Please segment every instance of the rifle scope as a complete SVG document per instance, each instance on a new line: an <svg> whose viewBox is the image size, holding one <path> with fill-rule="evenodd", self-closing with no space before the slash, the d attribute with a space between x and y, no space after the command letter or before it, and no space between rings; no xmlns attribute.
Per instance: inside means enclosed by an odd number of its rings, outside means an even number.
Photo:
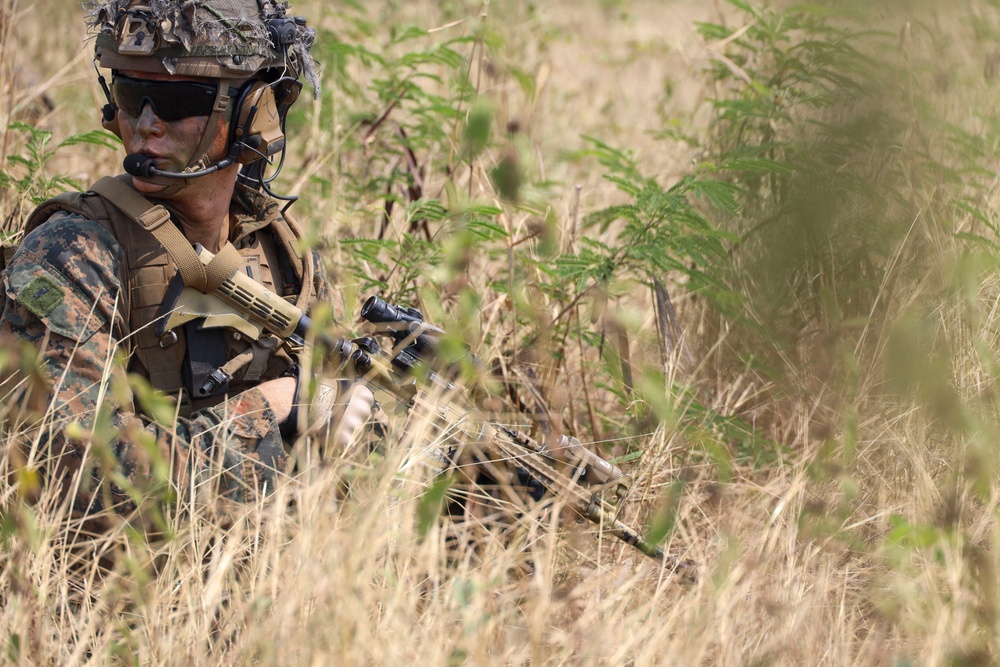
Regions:
<svg viewBox="0 0 1000 667"><path fill-rule="evenodd" d="M366 300L361 309L360 314L363 319L372 323L410 322L423 323L423 315L418 309L399 306L394 306L374 294Z"/></svg>

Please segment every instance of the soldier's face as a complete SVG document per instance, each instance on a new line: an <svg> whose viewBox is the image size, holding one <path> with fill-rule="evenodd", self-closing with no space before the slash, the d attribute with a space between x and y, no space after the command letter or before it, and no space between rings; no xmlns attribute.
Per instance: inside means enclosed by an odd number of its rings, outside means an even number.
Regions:
<svg viewBox="0 0 1000 667"><path fill-rule="evenodd" d="M137 116L132 116L119 109L119 118L123 143L128 154L139 153L154 158L154 164L157 169L179 173L189 164L202 140L208 123L209 116L191 116L165 122L157 113L154 104L146 103L140 109ZM226 121L211 140L208 157L211 161L221 159L225 154L228 135L228 123ZM134 79L150 81L192 81L202 83L216 83L211 79L183 78L160 74L128 71L121 73ZM154 193L167 187L147 182L133 177L134 184L141 192Z"/></svg>

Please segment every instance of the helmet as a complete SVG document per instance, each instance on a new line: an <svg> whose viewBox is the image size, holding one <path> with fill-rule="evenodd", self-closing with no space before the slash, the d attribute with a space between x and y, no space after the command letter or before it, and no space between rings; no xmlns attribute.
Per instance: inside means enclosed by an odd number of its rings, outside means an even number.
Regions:
<svg viewBox="0 0 1000 667"><path fill-rule="evenodd" d="M318 79L309 51L315 38L315 31L305 27L305 18L287 16L288 3L265 0L111 0L105 3L92 5L90 26L98 31L94 54L101 67L214 78L249 78L263 70L275 70L298 78L303 75L314 87Z"/></svg>
<svg viewBox="0 0 1000 667"><path fill-rule="evenodd" d="M185 172L204 171L208 158L205 152L224 120L231 120L229 146L232 159L246 165L284 150L284 117L301 89L300 77L308 80L318 95L318 75L309 51L315 39L315 31L307 27L305 18L287 16L288 3L271 0L111 0L90 3L90 29L96 31L95 64L116 71L121 70L217 79L219 83L217 97L202 141ZM120 137L116 107L103 76L98 77L109 100L103 111L103 126Z"/></svg>

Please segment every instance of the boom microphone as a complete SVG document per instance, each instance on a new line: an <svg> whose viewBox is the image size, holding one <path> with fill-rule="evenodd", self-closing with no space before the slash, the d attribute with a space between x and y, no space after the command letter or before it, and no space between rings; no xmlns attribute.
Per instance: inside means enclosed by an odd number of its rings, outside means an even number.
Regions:
<svg viewBox="0 0 1000 667"><path fill-rule="evenodd" d="M155 165L155 159L140 153L126 155L123 161L123 169L127 174L140 178L149 178L156 177L180 179L194 178L206 175L226 168L235 162L235 157L232 153L221 160L204 169L190 172L174 172L157 169Z"/></svg>

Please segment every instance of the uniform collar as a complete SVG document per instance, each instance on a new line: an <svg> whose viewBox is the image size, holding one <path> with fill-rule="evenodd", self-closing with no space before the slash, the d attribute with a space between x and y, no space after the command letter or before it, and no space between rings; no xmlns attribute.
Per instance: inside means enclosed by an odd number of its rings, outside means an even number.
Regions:
<svg viewBox="0 0 1000 667"><path fill-rule="evenodd" d="M230 242L235 244L243 238L270 225L273 221L281 217L281 204L276 200L241 183L237 183L234 192L230 207L231 219Z"/></svg>

